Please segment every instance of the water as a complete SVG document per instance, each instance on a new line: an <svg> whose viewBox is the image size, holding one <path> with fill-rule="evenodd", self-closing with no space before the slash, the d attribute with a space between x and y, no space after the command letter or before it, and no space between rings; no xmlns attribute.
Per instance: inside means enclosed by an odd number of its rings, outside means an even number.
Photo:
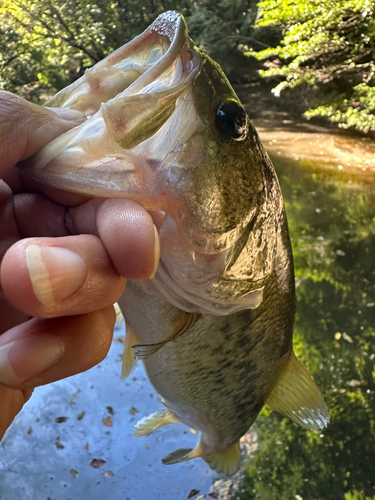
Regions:
<svg viewBox="0 0 375 500"><path fill-rule="evenodd" d="M299 162L277 155L272 158L279 175L286 207L294 252L297 293L297 311L294 338L295 350L309 368L324 396L330 411L331 421L329 427L321 434L304 431L282 417L264 410L253 428L258 434L259 447L247 466L242 487L245 491L232 495L239 499L318 500L367 500L375 498L375 243L375 184L371 175L363 175L359 172L347 173L340 169L322 168L318 162Z"/></svg>
<svg viewBox="0 0 375 500"><path fill-rule="evenodd" d="M146 438L133 438L132 433L134 425L140 418L163 408L160 399L146 377L142 364L138 364L130 378L124 381L120 381L122 345L119 341L124 337L124 323L116 325L115 340L106 359L96 367L82 374L36 389L32 397L10 427L0 445L0 500L166 500L185 499L192 489L209 492L214 475L205 463L197 460L171 467L164 466L161 461L163 456L180 447L191 447L197 438L183 425L171 426Z"/></svg>
<svg viewBox="0 0 375 500"><path fill-rule="evenodd" d="M139 365L131 381L119 381L121 344L115 342L107 359L98 367L86 373L39 389L8 431L0 447L0 500L89 500L104 498L138 500L181 500L191 495L197 500L213 498L298 500L367 500L375 498L375 188L371 162L358 169L335 160L322 162L312 156L295 159L283 155L292 147L278 150L277 142L270 149L280 179L288 217L294 253L297 289L297 312L294 339L295 349L312 373L325 398L330 411L331 423L323 433L307 432L265 407L244 444L251 456L243 473L230 481L218 480L202 460L167 467L161 464L161 457L177 448L193 446L197 438L184 426L172 426L161 429L148 438L138 439L131 437L131 429L137 420L162 406ZM106 461L99 469L91 466L93 458ZM67 415L68 420L58 423L55 418ZM123 335L119 324L115 337Z"/></svg>

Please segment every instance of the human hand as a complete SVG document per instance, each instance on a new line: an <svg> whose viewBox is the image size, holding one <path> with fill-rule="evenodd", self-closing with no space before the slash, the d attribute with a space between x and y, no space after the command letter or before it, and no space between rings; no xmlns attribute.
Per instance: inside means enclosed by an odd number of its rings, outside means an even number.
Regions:
<svg viewBox="0 0 375 500"><path fill-rule="evenodd" d="M77 112L67 114L69 110L50 110L29 103L7 92L0 90L0 187L0 439L16 415L31 395L33 388L86 370L102 360L110 347L115 319L113 304L122 295L127 279L148 279L155 271L159 258L159 239L151 216L139 204L126 200L88 200L82 197L42 186L11 169L20 161L25 160L57 136L82 122L85 117Z"/></svg>

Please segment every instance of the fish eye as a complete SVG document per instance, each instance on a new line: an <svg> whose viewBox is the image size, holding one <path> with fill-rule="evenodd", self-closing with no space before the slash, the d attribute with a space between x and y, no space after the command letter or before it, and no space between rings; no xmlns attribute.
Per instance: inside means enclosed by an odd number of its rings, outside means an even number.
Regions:
<svg viewBox="0 0 375 500"><path fill-rule="evenodd" d="M217 109L215 119L215 127L223 138L237 141L241 141L246 138L248 130L246 112L238 101L231 99L232 100L227 100L221 103Z"/></svg>

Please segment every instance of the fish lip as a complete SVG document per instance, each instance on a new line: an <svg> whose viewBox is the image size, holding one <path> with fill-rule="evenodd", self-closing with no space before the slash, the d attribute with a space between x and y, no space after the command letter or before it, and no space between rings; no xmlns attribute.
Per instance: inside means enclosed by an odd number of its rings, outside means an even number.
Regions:
<svg viewBox="0 0 375 500"><path fill-rule="evenodd" d="M127 45L134 50L134 48L154 35L167 37L171 43L168 49L156 64L151 67L132 84L126 89L126 93L133 94L138 93L155 80L167 69L183 50L184 46L188 40L188 32L186 23L182 15L174 11L167 11L159 16L140 36L136 38Z"/></svg>
<svg viewBox="0 0 375 500"><path fill-rule="evenodd" d="M120 185L116 187L114 183L107 187L100 186L91 179L86 177L82 168L80 176L82 182L78 187L75 172L80 168L73 166L63 173L47 167L69 147L74 148L74 142L81 132L92 129L94 123L98 123L104 118L102 114L120 98L130 99L140 94L162 94L150 84L161 78L166 94L176 94L176 96L194 81L201 67L201 57L192 40L188 37L187 26L183 16L173 11L168 11L160 16L140 35L86 71L84 76L54 96L45 106L54 106L79 110L87 114L88 118L85 122L57 138L36 154L28 164L22 166L22 172L47 185L92 196L95 191L97 196L131 198L132 194ZM132 55L137 49L139 54L152 55L150 60L144 59L145 64L142 68L142 56L139 60L140 67L139 76L129 84L125 83L121 64L132 64ZM145 176L150 177L162 166L161 158L149 163L145 162ZM110 79L117 73L120 79L113 84ZM158 48L155 59L153 62L152 51ZM91 105L91 96L96 102ZM165 71L167 80L162 79ZM175 71L175 63L180 69ZM135 148L129 146L129 152ZM96 153L89 153L96 158ZM125 146L123 152L128 150ZM158 204L154 208L160 208ZM158 38L160 37L160 48Z"/></svg>
<svg viewBox="0 0 375 500"><path fill-rule="evenodd" d="M86 113L88 118L96 114L103 102L111 102L121 95L130 96L140 92L162 74L182 52L185 44L190 45L191 61L190 74L196 74L201 67L202 61L192 41L189 37L186 22L182 15L174 11L167 11L157 17L154 21L145 31L116 50L105 58L86 70L84 75L75 82L59 92L43 105L47 107L55 106L63 108L72 108ZM154 37L167 38L171 44L159 60L138 77L134 82L120 90L111 98L106 98L104 93L108 92L107 83L107 77L120 62L124 61L145 45L147 50L147 42ZM95 92L103 97L94 108L84 109L87 105L84 99L82 104L76 100L85 85L88 87L87 92Z"/></svg>

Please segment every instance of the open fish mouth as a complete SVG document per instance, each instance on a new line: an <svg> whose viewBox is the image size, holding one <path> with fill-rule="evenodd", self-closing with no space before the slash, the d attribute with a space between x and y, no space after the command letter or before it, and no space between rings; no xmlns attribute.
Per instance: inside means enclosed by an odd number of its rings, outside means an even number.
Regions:
<svg viewBox="0 0 375 500"><path fill-rule="evenodd" d="M189 37L184 17L174 12L166 12L158 17L143 33L86 71L85 75L51 99L46 106L74 109L87 114L85 122L55 139L18 169L46 185L91 197L126 198L139 202L147 209L162 210L166 214L159 232L161 241L161 265L147 292L166 300L182 310L195 313L226 314L247 308L254 309L262 303L264 282L273 270L279 218L282 207L273 169L239 100L219 65L197 48Z"/></svg>
<svg viewBox="0 0 375 500"><path fill-rule="evenodd" d="M201 64L200 54L187 34L186 24L182 16L174 12L166 12L158 17L143 33L86 71L84 76L52 98L45 106L75 109L86 114L86 122L57 138L41 150L28 165L22 165L22 171L39 181L58 188L90 196L125 197L138 200L147 208L163 208L160 200L156 201L149 181L162 162L162 157L156 153L155 136L169 120L176 107L176 102L184 93L199 71ZM160 133L160 143L165 143L166 134ZM150 137L154 144L150 149Z"/></svg>

